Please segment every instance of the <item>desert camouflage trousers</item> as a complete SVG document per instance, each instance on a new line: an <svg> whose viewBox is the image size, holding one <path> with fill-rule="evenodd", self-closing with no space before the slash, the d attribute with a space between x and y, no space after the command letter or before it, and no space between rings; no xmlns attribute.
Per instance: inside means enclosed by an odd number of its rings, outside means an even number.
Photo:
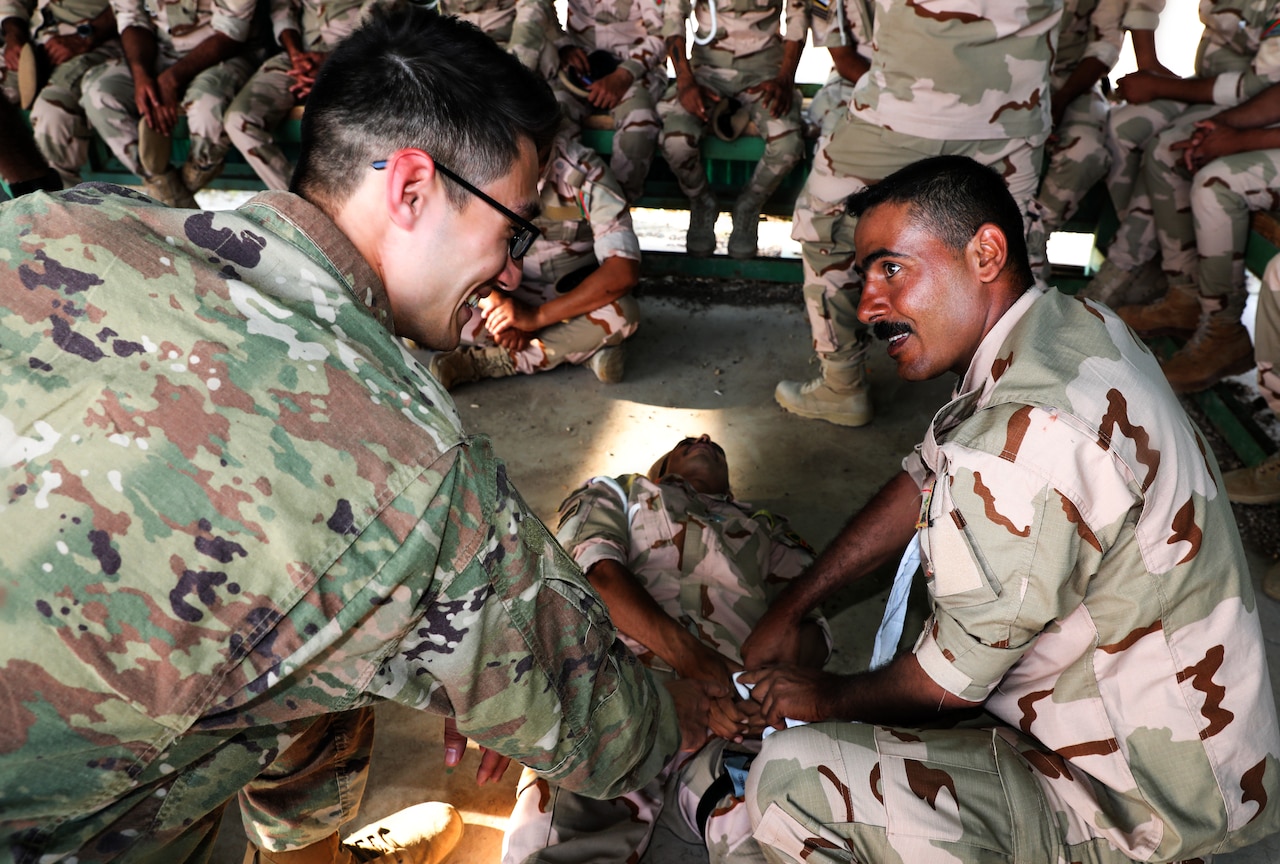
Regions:
<svg viewBox="0 0 1280 864"><path fill-rule="evenodd" d="M697 824L698 807L711 785L721 776L726 748L746 747L714 738L677 770L673 761L655 780L630 794L609 800L592 800L549 784L527 769L522 774L503 846L503 864L588 864L639 860L649 844L656 823L667 802L679 810L665 821L684 842L706 845L710 864L764 864L763 853L751 836L752 829L744 799L734 795L731 789L717 798L701 832Z"/></svg>
<svg viewBox="0 0 1280 864"><path fill-rule="evenodd" d="M841 116L848 113L855 85L833 70L824 84L814 96L804 111L808 134L812 135L815 129L820 136L826 137L830 135Z"/></svg>
<svg viewBox="0 0 1280 864"><path fill-rule="evenodd" d="M1096 85L1088 92L1080 95L1069 104L1047 147L1047 165L1041 184L1038 198L1043 214L1043 230L1047 236L1058 230L1075 215L1084 196L1109 173L1110 155L1106 145L1108 102Z"/></svg>
<svg viewBox="0 0 1280 864"><path fill-rule="evenodd" d="M1122 270L1135 271L1158 254L1163 245L1158 236L1158 218L1181 201L1189 219L1189 180L1185 172L1178 176L1180 151L1171 151L1168 145L1189 137L1196 121L1220 112L1221 106L1188 104L1169 100L1156 100L1141 104L1126 104L1113 107L1108 119L1107 144L1112 161L1106 183L1119 220L1119 228L1107 251L1107 258ZM1193 281L1188 275L1177 276L1166 260L1164 265L1172 281ZM1193 232L1188 222L1182 234L1194 243Z"/></svg>
<svg viewBox="0 0 1280 864"><path fill-rule="evenodd" d="M844 212L848 196L925 157L947 154L968 156L993 168L1004 177L1025 218L1028 249L1033 270L1041 268L1045 259L1046 239L1035 194L1039 183L1043 144L1023 139L952 141L925 139L889 130L846 114L837 121L832 133L818 141L810 175L796 202L791 236L801 242L804 277L803 291L816 353L838 361L849 359L862 349L860 337L866 328L855 317L862 284L853 270L855 219Z"/></svg>
<svg viewBox="0 0 1280 864"><path fill-rule="evenodd" d="M274 131L298 102L289 91L292 80L288 73L292 65L287 53L281 52L268 59L240 90L226 110L225 121L226 135L269 189L287 190L294 168L274 140Z"/></svg>
<svg viewBox="0 0 1280 864"><path fill-rule="evenodd" d="M800 93L796 91L789 111L781 117L774 118L758 94L749 89L777 76L781 55L780 49L732 60L733 66L705 65L694 67L694 76L698 83L725 98L734 97L747 107L750 117L764 142L764 152L742 194L742 198L763 202L768 198L802 157L804 149ZM671 83L657 106L662 122L661 145L664 156L685 195L692 199L708 191L708 181L699 146L707 130L706 124L685 109L678 99L676 85Z"/></svg>
<svg viewBox="0 0 1280 864"><path fill-rule="evenodd" d="M626 295L590 312L539 330L524 349L510 352L514 369L521 374L532 374L553 369L565 363L576 365L584 363L601 348L619 345L638 330L640 315L638 302L632 296ZM532 306L539 306L555 296L555 285L523 281L513 294L516 298ZM469 319L462 332L461 345L496 345L479 315L475 314Z"/></svg>
<svg viewBox="0 0 1280 864"><path fill-rule="evenodd" d="M1190 214L1193 230L1191 249L1185 252L1180 234L1185 228L1183 214L1157 219L1166 271L1177 265L1182 281L1195 280L1204 313L1236 324L1241 320L1246 300L1244 249L1249 236L1251 212L1280 209L1280 149L1243 152L1220 158L1205 165L1189 184ZM1165 230L1165 223L1172 223L1178 230L1178 234Z"/></svg>
<svg viewBox="0 0 1280 864"><path fill-rule="evenodd" d="M197 74L191 81L182 98L181 107L186 116L190 140L189 161L202 167L217 164L232 146L224 128L225 109L253 72L253 63L248 57L239 56L215 65ZM112 60L88 71L83 78L81 105L92 127L126 168L136 174L140 173L137 127L140 116L135 102L132 76L124 60Z"/></svg>
<svg viewBox="0 0 1280 864"><path fill-rule="evenodd" d="M1047 864L1117 864L1130 861L1102 838L1066 845L1060 837L1056 814L1050 809L1023 751L1035 750L1035 744L1009 727L908 730L852 723L826 723L792 728L769 737L752 767L746 787L747 805L759 844L769 862L817 862L993 864L1040 862Z"/></svg>
<svg viewBox="0 0 1280 864"><path fill-rule="evenodd" d="M1280 256L1276 256L1269 263L1264 273L1258 300L1254 342L1259 388L1272 412L1280 418Z"/></svg>
<svg viewBox="0 0 1280 864"><path fill-rule="evenodd" d="M665 86L665 74L661 78L650 76L634 81L618 104L608 112L614 129L610 167L629 203L636 201L643 193L644 185L653 159L662 125L657 110L657 100ZM581 129L596 110L585 100L557 87L556 94L565 116Z"/></svg>
<svg viewBox="0 0 1280 864"><path fill-rule="evenodd" d="M124 57L119 40L113 40L57 66L31 106L30 118L36 143L50 165L58 171L67 187L80 183L80 169L88 160L91 131L81 106L81 85L86 73L98 65Z"/></svg>

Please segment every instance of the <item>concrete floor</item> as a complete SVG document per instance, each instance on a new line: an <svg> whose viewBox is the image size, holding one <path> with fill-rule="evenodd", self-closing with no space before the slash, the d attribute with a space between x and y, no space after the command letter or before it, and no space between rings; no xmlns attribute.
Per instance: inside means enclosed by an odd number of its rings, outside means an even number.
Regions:
<svg viewBox="0 0 1280 864"><path fill-rule="evenodd" d="M897 468L949 392L950 379L910 385L898 380L888 359L876 351L869 368L878 416L869 428L846 429L785 414L772 400L773 387L780 377L811 377L809 332L797 293L794 304L751 307L643 298L644 324L629 344L626 381L612 386L600 384L586 369L569 368L537 376L484 382L458 389L454 394L467 429L489 433L531 509L552 526L562 497L592 475L645 471L654 459L682 437L707 432L726 447L736 496L789 516L797 530L819 549L831 540L844 522ZM477 788L473 780L479 753L472 747L458 770L443 770L440 720L391 704L378 708L378 738L360 825L424 800L449 800L462 812L466 826L462 844L446 859L447 864L488 864L499 861L503 827L520 771L514 766L499 783ZM861 589L835 601L827 611L838 643L832 667L842 671L865 668L892 573L875 576ZM665 832L661 825L646 860L663 864L692 864L707 857ZM213 860L219 864L240 862L245 839L233 804L224 822ZM1280 671L1280 605L1260 596L1273 682ZM1216 860L1220 864L1269 864L1280 860L1280 837ZM1256 586L1268 561L1251 552L1251 568Z"/></svg>

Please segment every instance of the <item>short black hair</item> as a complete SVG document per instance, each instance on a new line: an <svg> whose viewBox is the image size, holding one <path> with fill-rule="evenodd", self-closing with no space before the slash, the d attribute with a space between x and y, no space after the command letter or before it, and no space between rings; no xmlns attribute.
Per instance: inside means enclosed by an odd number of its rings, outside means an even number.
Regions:
<svg viewBox="0 0 1280 864"><path fill-rule="evenodd" d="M847 212L858 217L885 203L908 204L911 217L925 226L949 247L958 251L965 247L984 223L994 224L1005 234L1008 247L1007 266L1021 282L1029 285L1034 279L1029 263L1026 243L1024 218L1005 182L994 170L966 156L944 155L917 161L851 196L846 203Z"/></svg>
<svg viewBox="0 0 1280 864"><path fill-rule="evenodd" d="M560 112L550 86L470 23L412 7L392 13L378 13L336 47L323 65L306 102L302 125L301 154L290 188L332 214L354 191L369 164L405 147L417 147L479 187L506 174L518 158L521 140L528 139L540 154L548 148L560 122ZM467 194L453 183L447 183L450 200L460 207Z"/></svg>

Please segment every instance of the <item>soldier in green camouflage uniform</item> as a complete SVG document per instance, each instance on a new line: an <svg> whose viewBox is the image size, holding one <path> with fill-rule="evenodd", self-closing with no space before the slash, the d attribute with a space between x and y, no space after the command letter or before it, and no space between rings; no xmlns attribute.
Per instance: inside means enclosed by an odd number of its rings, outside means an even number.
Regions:
<svg viewBox="0 0 1280 864"><path fill-rule="evenodd" d="M591 84L586 100L568 94L561 101L570 119L582 125L593 111L607 111L612 119L614 131L610 167L630 203L641 197L661 127L655 104L667 86L662 30L663 14L660 0L569 0L564 40L559 48L562 66L571 65L585 72L590 51L607 51L620 61L617 70Z"/></svg>
<svg viewBox="0 0 1280 864"><path fill-rule="evenodd" d="M1102 285L1094 296L1117 307L1145 263L1156 259L1162 248L1176 249L1174 260L1161 262L1169 283L1169 301L1176 309L1167 311L1163 303L1150 312L1155 318L1121 316L1140 332L1194 330L1194 316L1189 327L1179 327L1176 312L1196 307L1195 292L1185 270L1186 255L1194 261L1194 231L1189 217L1175 228L1171 218L1166 237L1156 224L1156 212L1189 214L1190 175L1179 167L1183 155L1171 146L1189 137L1197 122L1248 99L1280 80L1280 36L1274 28L1278 11L1271 0L1203 0L1199 16L1205 27L1197 52L1194 78L1184 79L1142 70L1121 78L1117 90L1127 103L1112 108L1107 139L1113 158L1107 184L1121 224L1107 251L1107 262L1096 278Z"/></svg>
<svg viewBox="0 0 1280 864"><path fill-rule="evenodd" d="M148 193L171 206L194 205L192 194L219 172L231 144L224 131L224 110L254 70L254 62L245 52L256 0L191 0L153 5L145 0L111 0L126 54L87 71L82 83L82 105L93 128L127 169L142 177ZM148 125L161 135L170 133L179 108L186 114L191 149L180 173L171 167L160 174L147 174L139 160L139 120L145 117Z"/></svg>
<svg viewBox="0 0 1280 864"><path fill-rule="evenodd" d="M629 293L639 279L640 246L622 190L599 155L576 139L571 124L565 124L557 137L540 185L541 213L532 223L542 232L521 262L514 262L502 279L502 289L478 301L481 314L473 317L462 331L463 348L431 357L430 369L447 389L474 380L548 371L566 363L587 365L600 380L610 384L622 380L625 357L622 343L639 328L639 305Z"/></svg>
<svg viewBox="0 0 1280 864"><path fill-rule="evenodd" d="M812 41L815 47L826 47L831 55L833 66L827 81L815 95L806 109L806 121L811 137L815 130L823 136L829 136L840 117L848 112L856 82L869 68L872 55L871 42L871 9L866 0L810 0L808 9Z"/></svg>
<svg viewBox="0 0 1280 864"><path fill-rule="evenodd" d="M774 392L777 403L794 414L848 426L871 423L873 411L865 375L866 335L854 316L860 283L852 268L854 220L847 218L843 204L851 194L918 159L941 153L965 154L999 168L1026 215L1034 262L1039 266L1046 248L1035 197L1044 145L1050 131L1049 71L1062 9L1061 0L901 3L879 0L874 8L871 69L857 81L852 112L841 117L831 134L819 141L809 178L796 203L792 236L801 242L805 283L803 289L821 375L808 381L781 381Z"/></svg>
<svg viewBox="0 0 1280 864"><path fill-rule="evenodd" d="M778 592L812 562L812 552L781 517L732 499L725 451L706 435L685 439L657 461L648 473L594 478L563 502L558 538L600 592L629 647L660 677L704 678L729 683L732 673L742 668L738 648ZM712 862L762 862L740 793L710 785L723 771L724 759L757 751L760 728L736 700L725 700L724 713L712 718L718 737L689 759L672 761L657 780L630 794L606 801L591 800L525 772L505 837L503 861L509 864L555 861L561 864L634 861L643 855L665 801L680 812L679 831L689 842L706 843ZM818 669L829 657L830 637L826 621L816 614L802 622L808 662Z"/></svg>
<svg viewBox="0 0 1280 864"><path fill-rule="evenodd" d="M1172 284L1184 289L1160 305L1173 311L1173 300L1186 300L1176 308L1186 314L1172 323L1193 334L1187 343L1161 365L1175 393L1199 392L1227 376L1243 373L1254 367L1253 347L1242 319L1247 296L1243 257L1253 211L1276 209L1280 201L1280 128L1280 85L1276 84L1249 100L1196 123L1190 138L1170 144L1169 152L1181 160L1176 177L1190 176L1187 211L1158 210L1153 214L1165 267ZM1122 308L1120 317L1141 319L1152 314L1155 307ZM1193 240L1189 247L1181 238L1190 227Z"/></svg>
<svg viewBox="0 0 1280 864"><path fill-rule="evenodd" d="M356 806L366 765L358 716L382 699L453 717L460 732L586 795L611 796L648 783L681 743L673 713L705 727L705 704L693 683L669 696L621 645L598 597L515 490L486 438L464 433L449 395L407 354L399 334L441 349L456 344L470 297L486 290L527 237L524 226L445 175L445 161L510 211L535 212L538 149L548 146L559 118L550 90L477 31L419 10L367 24L335 50L308 101L295 194L269 191L230 212L174 211L116 186L83 186L54 196L30 194L0 207L0 283L8 300L0 314L0 422L9 541L0 550L1 685L8 720L0 731L0 850L16 860L179 860L206 853L225 803L247 784L259 855L327 847ZM298 764L314 786L267 794ZM292 749L299 739L315 746L314 763ZM300 739L319 722L335 731Z"/></svg>
<svg viewBox="0 0 1280 864"><path fill-rule="evenodd" d="M727 252L734 258L752 258L756 253L760 212L764 203L803 156L803 124L800 99L793 83L807 33L807 0L708 0L692 3L698 24L691 53L686 52L686 29L692 0L675 0L666 4L663 30L676 77L657 106L664 125L660 141L663 153L691 207L686 250L693 256L711 255L715 248L714 225L720 209L709 186L700 149L713 103L732 98L744 105L764 142L764 152L747 184L732 205L733 225Z"/></svg>
<svg viewBox="0 0 1280 864"><path fill-rule="evenodd" d="M269 189L288 189L292 167L274 138L274 130L293 108L304 100L325 58L340 41L356 29L379 0L270 0L272 27L275 38L284 50L268 59L253 75L232 101L226 112L225 122L226 134Z"/></svg>
<svg viewBox="0 0 1280 864"><path fill-rule="evenodd" d="M80 105L80 82L87 70L108 60L123 56L109 0L0 0L0 30L3 34L6 61L0 67L4 98L18 102L17 59L22 45L31 41L52 68L36 100L31 106L31 118L37 145L68 187L79 182L79 168L87 161L90 130Z"/></svg>
<svg viewBox="0 0 1280 864"><path fill-rule="evenodd" d="M1149 8L1150 0L1066 0L1051 79L1052 88L1051 103L1054 133L1050 141L1049 156L1038 197L1043 213L1043 231L1049 236L1073 217L1085 195L1108 174L1110 162L1105 138L1109 105L1100 85L1119 58L1126 30L1139 32L1134 37L1135 45L1153 37L1159 14Z"/></svg>
<svg viewBox="0 0 1280 864"><path fill-rule="evenodd" d="M502 47L510 52L528 68L547 78L554 77L559 67L557 47L561 39L562 31L555 9L549 0L438 0L440 14L456 16L477 26Z"/></svg>
<svg viewBox="0 0 1280 864"><path fill-rule="evenodd" d="M767 739L746 787L757 838L775 860L908 861L1169 862L1230 851L1280 830L1280 736L1256 604L1240 540L1210 449L1166 385L1154 357L1107 308L1035 286L1022 241L1019 211L997 175L975 165L936 160L911 167L852 201L864 287L858 315L886 340L901 377L916 381L954 371L960 381L903 468L760 623L742 652L750 669L786 658L786 632L811 603L861 577L905 545L919 555L932 613L912 647L870 672L846 676L790 672L784 665L745 674L770 719L781 713L803 720L856 720L786 730ZM986 714L955 729L953 711L980 707ZM909 585L916 568L910 562L898 572Z"/></svg>

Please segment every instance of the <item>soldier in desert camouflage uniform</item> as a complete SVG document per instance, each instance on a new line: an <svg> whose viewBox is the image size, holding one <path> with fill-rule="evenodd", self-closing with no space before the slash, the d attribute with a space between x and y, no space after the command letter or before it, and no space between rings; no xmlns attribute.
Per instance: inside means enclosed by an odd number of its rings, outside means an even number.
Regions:
<svg viewBox="0 0 1280 864"><path fill-rule="evenodd" d="M569 124L560 131L540 185L541 211L534 223L542 233L521 262L513 262L500 281L501 289L478 301L481 314L473 317L463 330L463 348L431 357L430 369L448 390L467 381L549 371L564 363L588 365L599 380L612 384L622 380L625 360L623 343L639 326L639 305L629 293L639 279L640 248L621 189L598 154L579 142Z"/></svg>
<svg viewBox="0 0 1280 864"><path fill-rule="evenodd" d="M486 289L535 231L518 214L536 209L537 150L548 145L559 118L550 90L475 30L425 12L373 20L335 50L308 101L295 194L268 191L234 212L172 210L115 186L85 186L53 196L32 194L0 207L0 283L10 301L0 313L0 421L9 540L0 550L1 690L11 719L0 730L0 847L16 860L183 860L208 846L227 800L245 785L252 860L352 861L335 832L359 803L373 704L385 699L455 718L458 731L586 795L613 796L649 782L678 749L677 710L695 748L705 738L706 702L694 681L662 689L621 645L600 601L543 525L528 511L485 437L464 433L449 395L406 352L399 335L442 349L456 344L469 297ZM481 186L461 186L443 160Z"/></svg>
<svg viewBox="0 0 1280 864"><path fill-rule="evenodd" d="M720 211L703 166L700 148L714 102L732 98L744 105L766 146L748 183L732 205L733 228L727 251L734 258L753 258L757 251L759 214L765 202L803 155L803 119L794 80L807 32L807 0L708 0L692 3L697 17L697 31L691 53L686 51L686 30L692 0L672 0L665 6L664 35L676 77L658 105L663 125L661 145L665 158L690 202L690 218L686 241L687 253L696 256L709 256L715 249L714 224ZM711 39L707 44L699 44L704 35ZM709 3L715 3L714 20Z"/></svg>
<svg viewBox="0 0 1280 864"><path fill-rule="evenodd" d="M1225 377L1246 372L1254 366L1253 345L1242 321L1247 295L1244 274L1244 251L1250 228L1250 212L1280 206L1280 136L1280 87L1277 83L1246 102L1196 122L1189 138L1168 143L1167 138L1179 125L1160 135L1144 166L1144 179L1154 177L1157 153L1179 159L1180 165L1159 171L1172 182L1151 183L1151 188L1188 187L1177 196L1189 205L1180 210L1160 206L1153 214L1164 269L1170 280L1169 292L1161 303L1122 307L1118 314L1144 336L1163 332L1189 334L1191 339L1161 365L1175 393L1200 392Z"/></svg>
<svg viewBox="0 0 1280 864"><path fill-rule="evenodd" d="M1050 143L1049 158L1038 196L1043 215L1043 231L1049 236L1073 217L1086 193L1107 176L1111 157L1105 143L1109 105L1100 85L1119 58L1126 29L1132 33L1138 68L1168 73L1155 57L1154 36L1160 10L1151 6L1152 0L1066 0L1051 79L1052 88L1051 103L1054 133Z"/></svg>
<svg viewBox="0 0 1280 864"><path fill-rule="evenodd" d="M225 120L226 134L269 189L288 189L292 167L274 138L274 130L295 106L304 101L324 60L339 42L356 29L379 0L270 0L271 19L274 36L284 50L268 59L241 89L227 109Z"/></svg>
<svg viewBox="0 0 1280 864"><path fill-rule="evenodd" d="M777 593L811 563L812 553L783 518L732 499L725 451L706 435L685 439L654 463L648 474L594 478L562 503L559 539L603 597L627 645L658 675L731 683L731 674L742 669L738 647ZM713 862L762 862L739 791L707 786L724 771L722 762L757 751L761 727L753 703L726 698L711 719L718 736L687 760L673 761L658 779L638 791L606 802L588 799L525 772L507 830L503 860L508 864L554 860L563 864L637 860L644 852L665 800L682 814L677 823L689 842L705 843ZM819 669L829 656L830 638L826 622L818 614L802 621L805 661Z"/></svg>
<svg viewBox="0 0 1280 864"><path fill-rule="evenodd" d="M584 124L592 111L607 111L614 122L610 167L630 203L641 197L661 127L655 104L667 86L662 30L663 12L659 0L571 0L568 5L565 39L560 46L561 65L587 72L589 52L606 50L619 61L618 69L591 84L586 99L568 94L561 100L567 114L576 124Z"/></svg>
<svg viewBox="0 0 1280 864"><path fill-rule="evenodd" d="M1140 316L1132 309L1120 316L1140 332L1194 330L1197 304L1192 278L1186 274L1187 255L1194 261L1194 230L1190 219L1168 221L1166 229L1157 229L1155 213L1190 212L1190 175L1181 168L1182 154L1171 146L1190 137L1196 122L1249 99L1280 79L1280 34L1275 28L1277 9L1273 0L1201 0L1199 14L1205 28L1196 54L1195 77L1184 79L1157 72L1138 71L1121 79L1116 90L1127 102L1111 109L1107 141L1113 158L1107 185L1121 223L1089 295L1120 309L1126 304L1152 300L1142 267L1160 257L1162 249L1169 249L1174 259L1161 261L1169 291ZM1185 326L1186 313L1191 312L1190 326Z"/></svg>
<svg viewBox="0 0 1280 864"><path fill-rule="evenodd" d="M871 9L867 0L809 0L808 12L812 41L815 47L826 47L831 55L833 66L827 81L815 95L806 109L805 119L811 136L816 129L823 136L829 136L839 118L848 112L856 82L869 68L872 55L871 42Z"/></svg>
<svg viewBox="0 0 1280 864"><path fill-rule="evenodd" d="M941 153L966 154L999 169L1025 212L1035 264L1043 260L1044 242L1034 196L1039 181L1043 146L1050 132L1049 69L1062 8L1061 0L1022 0L1016 2L937 0L925 3L894 3L878 0L874 8L872 66L856 85L852 112L840 118L832 134L819 142L808 180L796 203L792 236L801 242L805 283L803 289L821 374L810 381L780 381L774 399L792 414L856 427L872 422L873 411L865 375L866 334L855 317L859 283L853 270L852 221L844 213L844 201L853 193L916 159Z"/></svg>
<svg viewBox="0 0 1280 864"><path fill-rule="evenodd" d="M477 26L528 68L547 78L554 77L559 67L557 48L562 36L562 30L554 7L549 0L438 0L440 14L456 16Z"/></svg>
<svg viewBox="0 0 1280 864"><path fill-rule="evenodd" d="M804 720L857 720L782 731L766 740L746 787L756 838L777 861L806 857L858 861L1176 861L1238 848L1280 830L1280 737L1256 605L1239 536L1209 447L1164 382L1155 359L1107 308L1036 286L1026 255L1019 211L998 175L966 159L941 158L909 167L854 199L859 265L867 276L858 315L886 340L901 377L918 381L952 372L960 377L952 400L937 413L921 445L811 569L768 612L742 649L753 691L771 721L781 714ZM922 565L932 613L912 648L871 671L844 677L764 665L787 660L789 629L815 601L861 577L905 546ZM951 729L955 711L982 706L984 719ZM908 585L917 569L909 556L898 574Z"/></svg>
<svg viewBox="0 0 1280 864"><path fill-rule="evenodd" d="M152 5L144 0L112 0L125 55L89 70L82 80L82 104L93 128L127 169L142 177L147 193L170 206L194 206L193 194L221 171L230 144L223 125L224 110L252 72L255 64L245 51L256 0L208 0ZM185 113L190 137L190 152L180 171L170 166L148 168L139 158L140 120L161 143L172 131L179 109ZM58 165L65 174L69 167Z"/></svg>

